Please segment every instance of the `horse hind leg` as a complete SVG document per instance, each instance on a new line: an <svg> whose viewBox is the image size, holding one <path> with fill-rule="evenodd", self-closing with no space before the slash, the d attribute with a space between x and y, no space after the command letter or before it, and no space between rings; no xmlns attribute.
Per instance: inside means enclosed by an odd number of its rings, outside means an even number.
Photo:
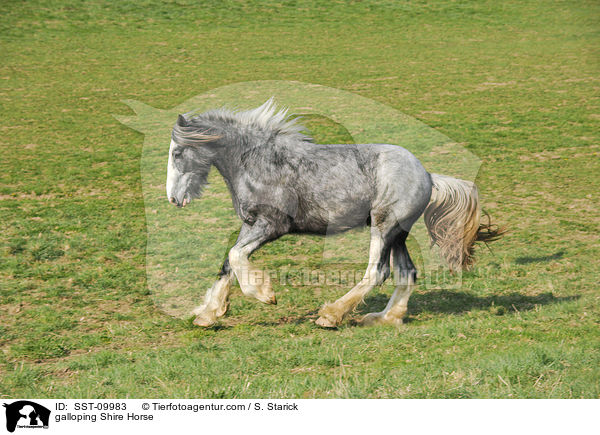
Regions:
<svg viewBox="0 0 600 435"><path fill-rule="evenodd" d="M383 311L374 313L369 313L361 319L360 324L366 326L378 324L389 324L397 326L401 325L406 314L408 301L415 285L417 272L406 247L406 240L408 233L403 231L396 239L392 247L392 252L394 268L394 275L397 286L392 296Z"/></svg>
<svg viewBox="0 0 600 435"><path fill-rule="evenodd" d="M391 244L390 236L384 237L375 225L371 229L371 239L369 260L369 264L362 280L346 294L334 302L325 304L319 312L319 317L316 321L316 325L326 328L335 328L340 324L345 316L355 308L374 287L383 283L390 273L390 267L389 263Z"/></svg>

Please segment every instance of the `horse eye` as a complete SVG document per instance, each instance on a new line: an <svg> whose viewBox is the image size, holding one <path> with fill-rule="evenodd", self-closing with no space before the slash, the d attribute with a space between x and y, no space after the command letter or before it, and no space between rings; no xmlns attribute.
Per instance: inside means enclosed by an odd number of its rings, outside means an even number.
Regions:
<svg viewBox="0 0 600 435"><path fill-rule="evenodd" d="M176 150L178 151L174 151L173 154L174 158L180 158L182 156L183 152L182 150Z"/></svg>

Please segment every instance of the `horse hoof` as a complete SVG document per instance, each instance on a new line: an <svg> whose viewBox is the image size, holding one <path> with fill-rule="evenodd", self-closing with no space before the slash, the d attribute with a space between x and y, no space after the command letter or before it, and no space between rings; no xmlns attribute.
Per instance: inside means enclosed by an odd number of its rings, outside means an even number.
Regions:
<svg viewBox="0 0 600 435"><path fill-rule="evenodd" d="M362 326L387 325L392 325L398 327L403 324L403 319L394 317L386 317L380 313L370 313L361 318L358 324Z"/></svg>
<svg viewBox="0 0 600 435"><path fill-rule="evenodd" d="M333 328L337 328L338 324L330 319L325 317L320 317L315 321L316 325L317 325L323 328L331 329Z"/></svg>
<svg viewBox="0 0 600 435"><path fill-rule="evenodd" d="M265 304L272 305L277 305L277 301L276 297L274 293L273 293L269 296L259 295L255 296L257 300Z"/></svg>
<svg viewBox="0 0 600 435"><path fill-rule="evenodd" d="M207 316L199 315L194 319L193 323L194 325L202 327L208 327L213 326L216 322L216 317L214 316Z"/></svg>

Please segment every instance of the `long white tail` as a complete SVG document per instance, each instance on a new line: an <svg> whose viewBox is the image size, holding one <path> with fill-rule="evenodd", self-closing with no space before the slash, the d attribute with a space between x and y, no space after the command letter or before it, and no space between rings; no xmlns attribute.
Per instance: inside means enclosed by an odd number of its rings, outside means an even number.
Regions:
<svg viewBox="0 0 600 435"><path fill-rule="evenodd" d="M442 255L452 270L469 267L473 262L474 242L479 241L489 242L499 238L505 231L492 225L490 221L481 224L481 211L477 187L474 183L439 174L431 174L433 184L430 202L424 212L424 220L433 244L439 247Z"/></svg>

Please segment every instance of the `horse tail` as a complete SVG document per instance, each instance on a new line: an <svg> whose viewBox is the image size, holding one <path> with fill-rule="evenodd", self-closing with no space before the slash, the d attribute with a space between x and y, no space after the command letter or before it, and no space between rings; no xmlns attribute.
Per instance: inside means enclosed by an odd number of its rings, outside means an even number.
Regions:
<svg viewBox="0 0 600 435"><path fill-rule="evenodd" d="M478 241L489 242L496 240L504 234L505 230L493 225L489 216L485 213L488 218L488 223L481 223L481 212L478 190L474 183L439 174L431 174L432 184L432 193L430 201L424 212L424 218L432 243L439 247L442 255L452 270L457 270L468 267L473 263L474 243Z"/></svg>

